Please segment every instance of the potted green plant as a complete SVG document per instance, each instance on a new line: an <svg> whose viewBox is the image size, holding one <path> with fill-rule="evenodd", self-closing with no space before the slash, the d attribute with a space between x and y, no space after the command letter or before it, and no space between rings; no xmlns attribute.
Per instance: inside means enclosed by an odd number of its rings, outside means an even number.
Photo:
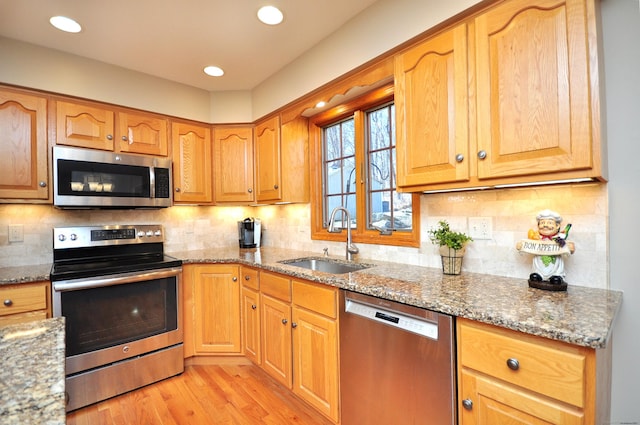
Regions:
<svg viewBox="0 0 640 425"><path fill-rule="evenodd" d="M439 250L442 260L443 274L460 274L461 270L462 260L468 243L474 240L464 233L452 231L447 220L440 220L436 228L429 230L429 237L432 242L440 247Z"/></svg>

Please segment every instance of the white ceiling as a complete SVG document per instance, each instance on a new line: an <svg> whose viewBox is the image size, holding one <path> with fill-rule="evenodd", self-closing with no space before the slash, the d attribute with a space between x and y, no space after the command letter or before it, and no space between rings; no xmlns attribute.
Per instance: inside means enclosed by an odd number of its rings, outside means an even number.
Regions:
<svg viewBox="0 0 640 425"><path fill-rule="evenodd" d="M264 0L0 0L0 36L15 39L93 59L210 91L251 90L378 0L273 0L269 3ZM284 22L277 26L267 26L256 18L257 9L266 4L271 4L280 8L284 14ZM76 20L84 27L79 34L68 34L55 29L49 23L49 17L62 14ZM205 75L202 70L206 65L217 65L226 71L224 76L216 78Z"/></svg>

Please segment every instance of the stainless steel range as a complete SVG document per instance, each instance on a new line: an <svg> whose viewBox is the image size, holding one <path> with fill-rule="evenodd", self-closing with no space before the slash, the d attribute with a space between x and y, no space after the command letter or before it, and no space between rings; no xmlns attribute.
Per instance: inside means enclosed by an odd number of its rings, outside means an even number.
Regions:
<svg viewBox="0 0 640 425"><path fill-rule="evenodd" d="M68 399L67 412L183 372L183 331L181 323L180 298L181 261L164 254L164 233L161 225L114 225L102 226L54 228L54 263L51 271L53 310L53 316L64 316L66 320L66 390Z"/></svg>

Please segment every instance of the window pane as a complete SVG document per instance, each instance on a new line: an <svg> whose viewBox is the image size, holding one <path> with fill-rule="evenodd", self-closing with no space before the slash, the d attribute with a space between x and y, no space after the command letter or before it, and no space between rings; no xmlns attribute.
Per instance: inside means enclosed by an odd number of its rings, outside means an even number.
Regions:
<svg viewBox="0 0 640 425"><path fill-rule="evenodd" d="M412 231L412 194L401 194L395 191L395 167L396 163L395 152L395 113L393 103L368 112L367 119L368 150L367 155L368 159L367 170L368 174L367 215L368 220L367 229L406 231Z"/></svg>
<svg viewBox="0 0 640 425"><path fill-rule="evenodd" d="M323 223L327 226L331 212L335 207L342 206L348 209L352 218L352 223L355 223L356 211L356 200L355 196L356 188L355 138L353 117L327 127L323 128L323 144L324 148L323 171L323 201ZM341 220L341 212L338 216L338 227Z"/></svg>

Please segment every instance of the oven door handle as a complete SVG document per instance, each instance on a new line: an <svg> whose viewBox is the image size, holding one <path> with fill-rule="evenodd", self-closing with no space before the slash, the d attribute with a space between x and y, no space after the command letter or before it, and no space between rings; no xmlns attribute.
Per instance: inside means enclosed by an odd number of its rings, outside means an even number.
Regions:
<svg viewBox="0 0 640 425"><path fill-rule="evenodd" d="M175 267L166 269L139 272L134 272L79 279L63 281L53 282L54 291L61 292L102 287L158 279L176 276L181 272L182 267Z"/></svg>

